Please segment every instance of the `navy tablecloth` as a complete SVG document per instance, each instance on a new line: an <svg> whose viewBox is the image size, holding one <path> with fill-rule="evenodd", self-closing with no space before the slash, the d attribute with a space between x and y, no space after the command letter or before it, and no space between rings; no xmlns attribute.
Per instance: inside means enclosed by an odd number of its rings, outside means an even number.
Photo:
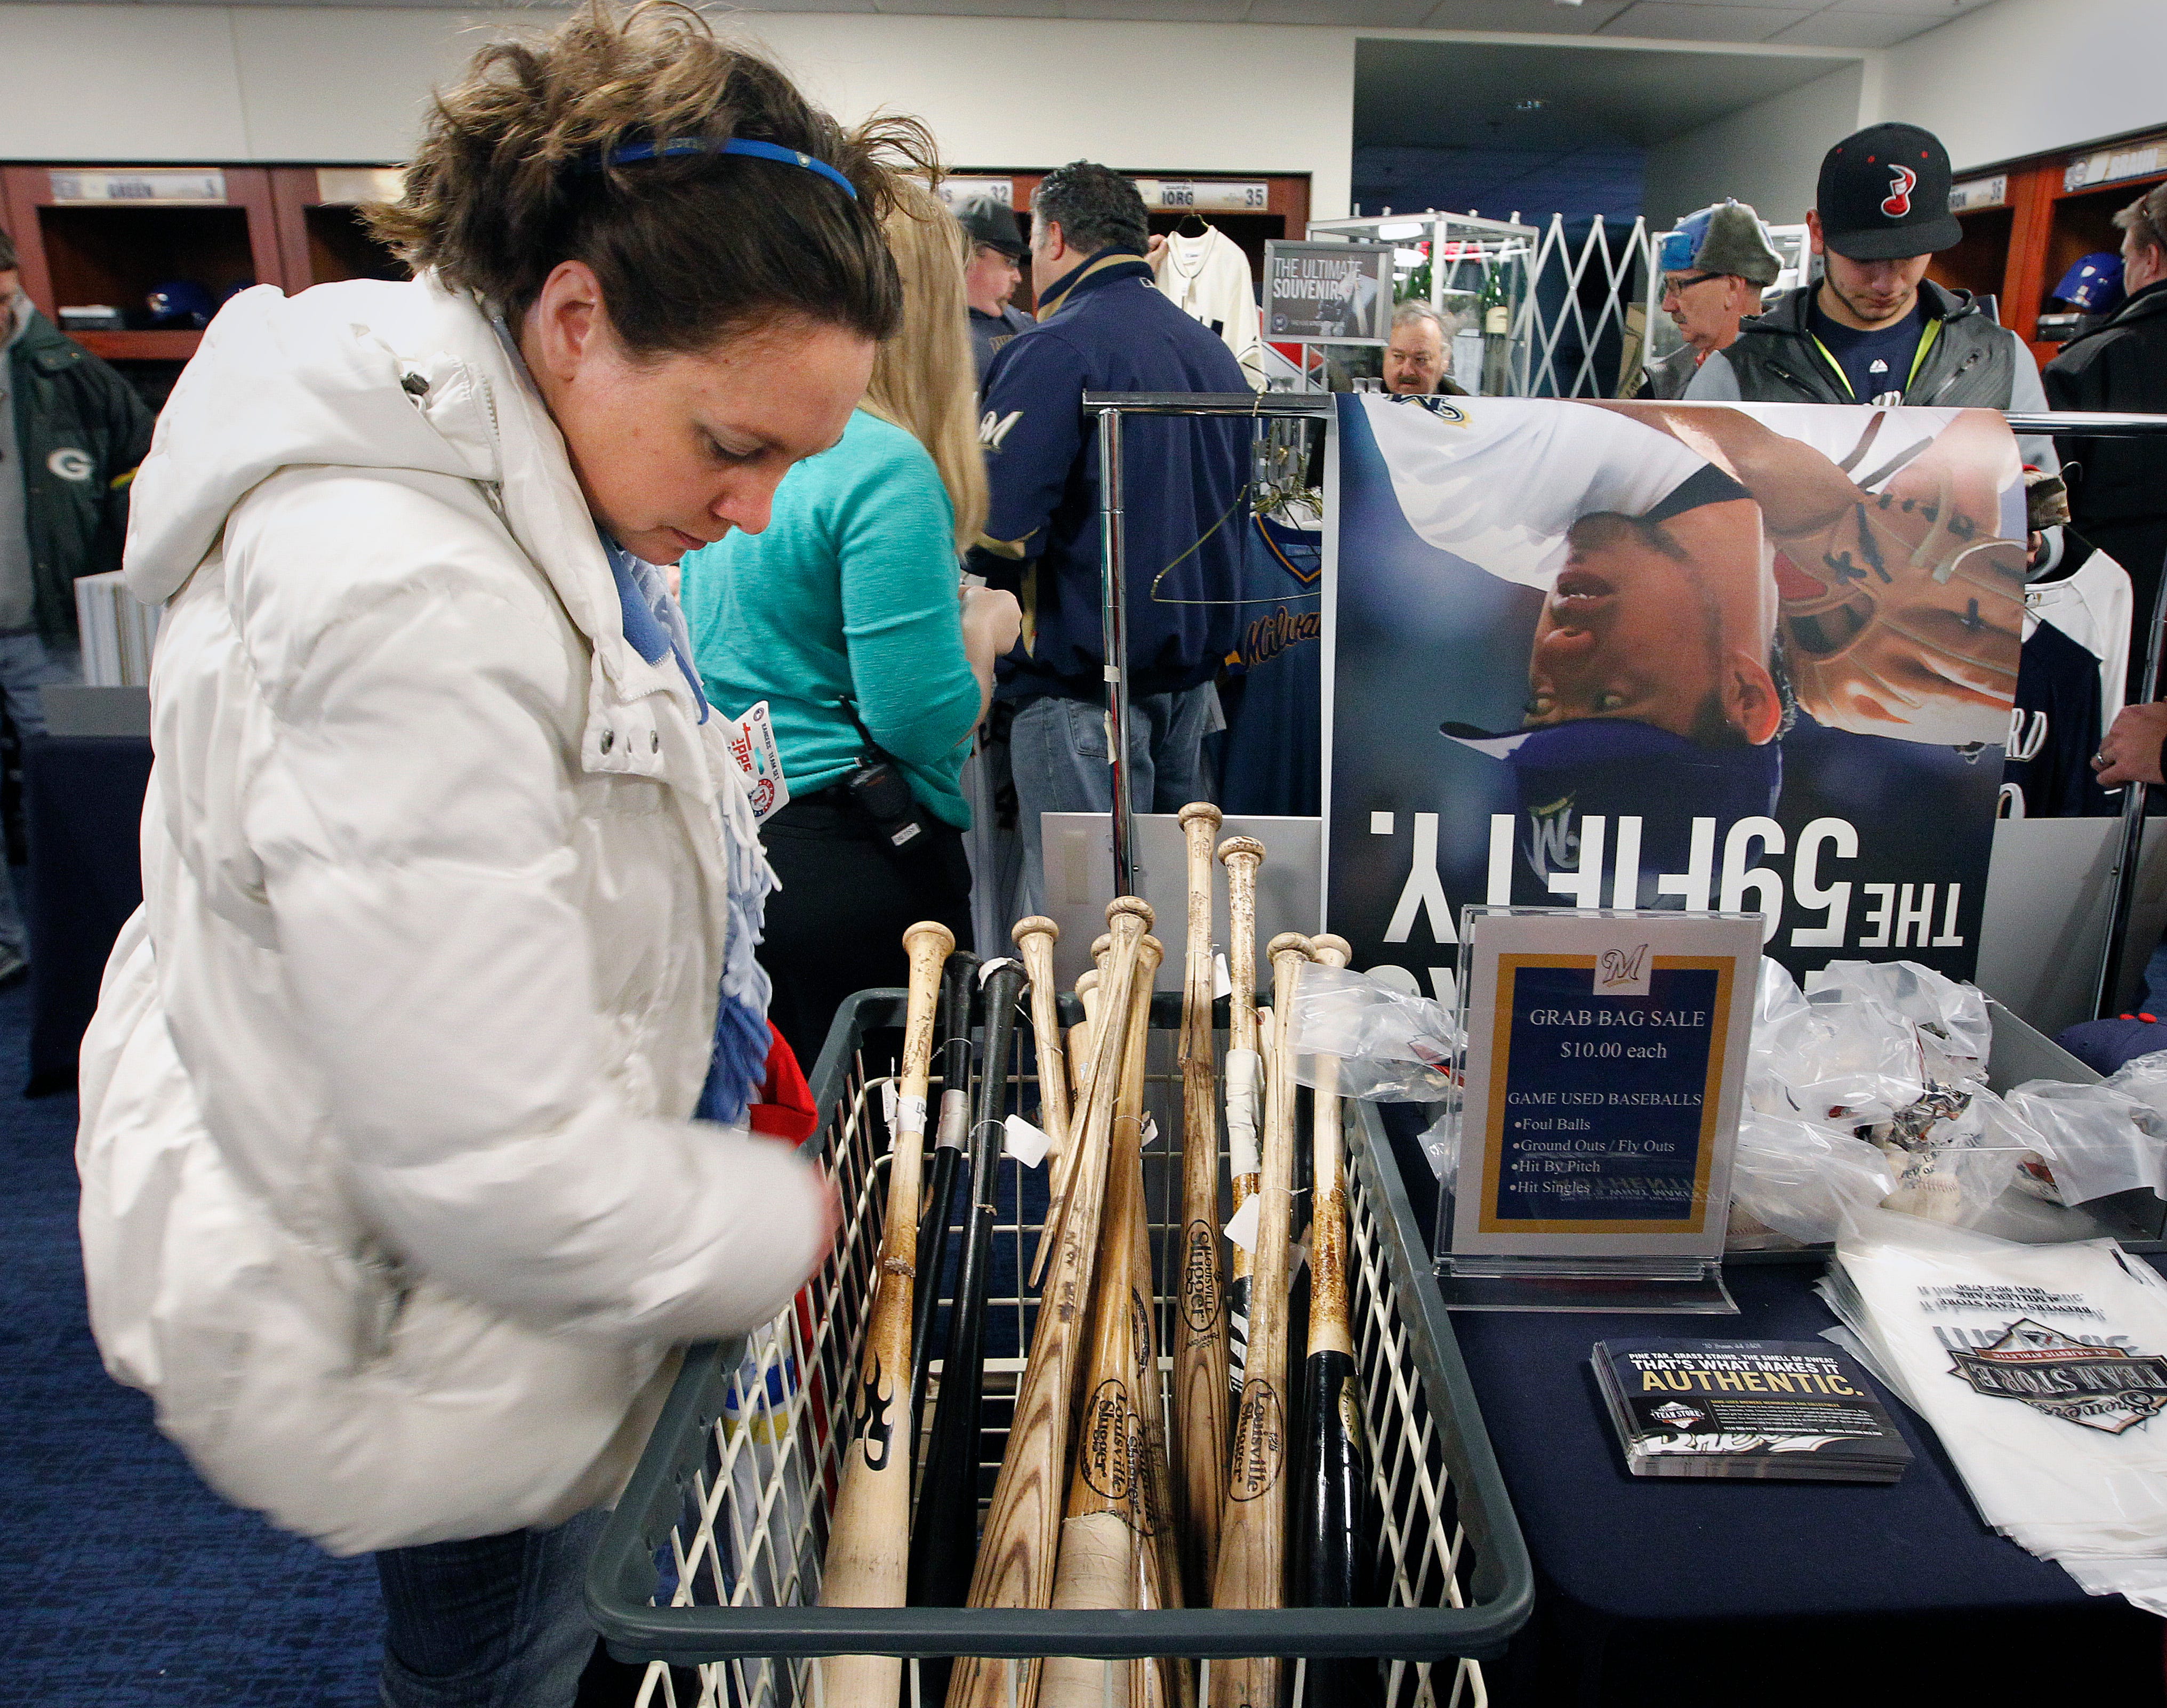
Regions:
<svg viewBox="0 0 2167 1708"><path fill-rule="evenodd" d="M2087 1597L2063 1571L1986 1529L1932 1434L1900 1403L1889 1403L1917 1459L1892 1487L1634 1478L1627 1474L1588 1360L1597 1340L1653 1335L1811 1340L1835 1320L1811 1290L1820 1263L1729 1266L1726 1278L1740 1316L1455 1312L1451 1320L1537 1572L1536 1615L1492 1679L1502 1708L1533 1704L1675 1705L1720 1696L1762 1707L1777 1702L1942 1704L2161 1703L2163 1622L2117 1598ZM1429 1185L1406 1117L1389 1122L1409 1182Z"/></svg>
<svg viewBox="0 0 2167 1708"><path fill-rule="evenodd" d="M68 1090L75 1086L79 1041L95 1009L103 968L119 930L140 902L140 823L153 753L148 738L47 737L26 741L24 755L24 796L29 880L23 904L31 959L28 1095Z"/></svg>

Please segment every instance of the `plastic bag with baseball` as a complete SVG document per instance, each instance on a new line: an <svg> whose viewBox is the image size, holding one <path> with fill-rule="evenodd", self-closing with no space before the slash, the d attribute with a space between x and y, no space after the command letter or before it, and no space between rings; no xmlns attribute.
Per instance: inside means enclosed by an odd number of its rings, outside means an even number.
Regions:
<svg viewBox="0 0 2167 1708"><path fill-rule="evenodd" d="M1402 991L1367 974L1318 965L1304 970L1295 998L1291 1025L1298 1081L1312 1087L1318 1084L1313 1057L1322 1055L1338 1058L1337 1088L1341 1096L1380 1102L1436 1103L1452 1092L1451 1069L1461 1042L1458 1023L1442 1003Z"/></svg>
<svg viewBox="0 0 2167 1708"><path fill-rule="evenodd" d="M1835 1239L1846 1208L1877 1206L1896 1190L1895 1174L1878 1149L1835 1127L1747 1109L1741 1115L1732 1178L1733 1217L1727 1244L1731 1249L1756 1249L1828 1243Z"/></svg>
<svg viewBox="0 0 2167 1708"><path fill-rule="evenodd" d="M2016 1183L2046 1201L2073 1206L2137 1188L2167 1197L2167 1118L2113 1083L2081 1085L2036 1079L2010 1091L2006 1102L2038 1134L2044 1146L2022 1157Z"/></svg>

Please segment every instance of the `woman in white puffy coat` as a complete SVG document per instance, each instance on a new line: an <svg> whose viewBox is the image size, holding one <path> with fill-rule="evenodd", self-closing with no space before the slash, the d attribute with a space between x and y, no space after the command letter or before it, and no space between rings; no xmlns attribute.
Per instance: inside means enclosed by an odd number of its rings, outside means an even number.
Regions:
<svg viewBox="0 0 2167 1708"><path fill-rule="evenodd" d="M118 941L82 1055L82 1227L93 1325L109 1371L155 1398L160 1425L218 1492L338 1552L379 1551L391 1622L382 1691L389 1704L566 1703L592 1637L579 1617L579 1573L596 1520L627 1476L686 1341L739 1332L781 1310L830 1243L834 1212L818 1171L740 1124L765 1053L765 982L751 956L767 875L744 791L698 688L656 569L734 527L759 531L781 474L840 437L899 304L879 224L887 172L763 62L723 46L690 12L654 6L621 18L585 11L534 45L493 47L438 104L400 204L377 217L420 276L240 296L219 315L173 395L135 485L125 573L139 597L168 602L151 684L156 762L143 822L144 905Z"/></svg>

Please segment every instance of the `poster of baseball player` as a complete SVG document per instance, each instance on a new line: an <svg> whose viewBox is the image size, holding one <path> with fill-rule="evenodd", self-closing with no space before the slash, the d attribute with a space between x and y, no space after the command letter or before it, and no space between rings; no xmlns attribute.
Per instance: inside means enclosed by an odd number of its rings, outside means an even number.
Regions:
<svg viewBox="0 0 2167 1708"><path fill-rule="evenodd" d="M1463 903L1760 911L1770 952L1800 976L1834 959L1908 957L1960 978L1971 975L2021 639L2027 553L2018 449L1999 415L1986 411L1358 395L1342 399L1328 609L1328 921L1357 946L1356 965L1449 1000Z"/></svg>

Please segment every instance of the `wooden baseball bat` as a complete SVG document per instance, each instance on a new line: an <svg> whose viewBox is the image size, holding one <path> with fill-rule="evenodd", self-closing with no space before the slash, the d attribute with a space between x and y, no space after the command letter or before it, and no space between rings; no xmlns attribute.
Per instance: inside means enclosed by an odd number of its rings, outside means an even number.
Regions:
<svg viewBox="0 0 2167 1708"><path fill-rule="evenodd" d="M1136 1262L1144 1208L1142 1170L1142 1097L1151 985L1162 951L1149 935L1140 945L1127 1013L1103 1016L1100 1024L1121 1030L1122 1044L1092 1309L1092 1335L1051 1605L1066 1610L1136 1608L1142 1604L1151 1538L1142 1382L1149 1358L1150 1274ZM1041 1672L1038 1708L1099 1708L1109 1694L1135 1708L1127 1663L1065 1655L1046 1658Z"/></svg>
<svg viewBox="0 0 2167 1708"><path fill-rule="evenodd" d="M968 1134L973 1006L979 960L969 951L956 951L946 959L942 976L939 1028L943 1083L930 1178L918 1238L919 1276L915 1280L911 1371L911 1417L923 1423L932 1352L932 1323L941 1294L940 1284L956 1179Z"/></svg>
<svg viewBox="0 0 2167 1708"><path fill-rule="evenodd" d="M1176 1505L1187 1604L1208 1603L1216 1568L1217 1531L1224 1501L1231 1396L1219 1211L1219 1107L1214 1027L1213 840L1222 822L1220 809L1206 801L1185 805L1179 816L1187 846L1188 912L1180 1056L1183 1076L1183 1190L1174 1319L1174 1388L1175 1406Z"/></svg>
<svg viewBox="0 0 2167 1708"><path fill-rule="evenodd" d="M1060 935L1057 922L1042 916L1031 916L1017 922L1010 933L1029 978L1032 1030L1039 1092L1038 1124L1047 1134L1057 1161L1069 1150L1070 1102L1063 1034L1058 1021L1058 989L1053 970L1053 948Z"/></svg>
<svg viewBox="0 0 2167 1708"><path fill-rule="evenodd" d="M951 931L938 922L919 922L903 934L909 960L906 1027L878 1273L860 1360L855 1436L845 1451L843 1477L830 1523L820 1598L825 1606L900 1606L906 1594L914 1432L909 1388L919 1192L936 997L943 961L955 945ZM893 1656L846 1655L822 1659L822 1684L831 1703L893 1704L900 1688L902 1661Z"/></svg>
<svg viewBox="0 0 2167 1708"><path fill-rule="evenodd" d="M1257 875L1266 854L1262 843L1246 836L1227 838L1217 849L1227 872L1230 937L1228 953L1230 984L1229 1042L1224 1077L1232 1211L1237 1216L1258 1188L1259 1166L1259 1107L1264 1092L1264 1073L1255 1013L1255 906ZM1232 1251L1227 1293L1230 1399L1237 1409L1248 1346L1253 1258L1238 1242Z"/></svg>
<svg viewBox="0 0 2167 1708"><path fill-rule="evenodd" d="M1071 1060L1077 1065L1076 1100L1080 1103L1088 1088L1092 1034L1099 1014L1098 996L1113 938L1103 933L1093 944L1094 966L1078 977L1074 989L1086 1019L1071 1032ZM1049 1255L1057 1244L1073 1173L1074 1156L1066 1153L1055 1159L1050 1176L1048 1207L1034 1253L1028 1282L1033 1288L1041 1285Z"/></svg>
<svg viewBox="0 0 2167 1708"><path fill-rule="evenodd" d="M1284 1605L1288 1482L1287 1329L1295 1100L1291 1020L1301 970L1311 959L1308 941L1297 933L1274 937L1268 949L1275 975L1275 1020L1269 1066L1270 1081L1258 1186L1250 1340L1234 1439L1213 1606L1269 1610ZM1211 1670L1211 1708L1275 1708L1280 1700L1281 1658L1270 1656L1214 1662Z"/></svg>
<svg viewBox="0 0 2167 1708"><path fill-rule="evenodd" d="M1292 1531L1291 1594L1297 1605L1323 1607L1364 1606L1371 1601L1377 1512L1349 1320L1348 1281L1348 1243L1343 1132L1334 1056L1317 1056L1313 1107L1308 1348L1303 1374L1302 1453L1293 1484L1296 1509ZM1306 1665L1306 1693L1311 1701L1358 1705L1373 1702L1381 1694L1380 1669L1372 1661L1311 1656ZM1352 954L1344 938L1322 934L1311 940L1315 960L1322 967L1344 968Z"/></svg>
<svg viewBox="0 0 2167 1708"><path fill-rule="evenodd" d="M1067 1215L1049 1266L1002 1464L983 1530L968 1600L972 1607L1047 1607L1051 1601L1070 1445L1071 1404L1093 1292L1123 1029L1110 1018L1126 1013L1131 997L1142 937L1152 922L1152 909L1139 897L1119 897L1108 908L1115 941L1102 1000L1110 1022L1099 1029L1081 1119L1071 1121L1077 1153ZM949 1682L947 1708L1004 1708L1011 1700L1007 1663L974 1656L959 1662ZM1022 1708L1035 1701L1038 1667L1024 1665Z"/></svg>
<svg viewBox="0 0 2167 1708"><path fill-rule="evenodd" d="M968 1157L967 1230L945 1347L941 1385L922 1482L910 1554L909 1605L960 1607L968 1593L974 1554L982 1418L985 1326L1010 1050L1016 1006L1027 974L1024 964L1004 958L988 963L982 972L983 1025L983 1066L972 1108ZM922 1700L940 1701L951 1663L942 1657L920 1662Z"/></svg>

